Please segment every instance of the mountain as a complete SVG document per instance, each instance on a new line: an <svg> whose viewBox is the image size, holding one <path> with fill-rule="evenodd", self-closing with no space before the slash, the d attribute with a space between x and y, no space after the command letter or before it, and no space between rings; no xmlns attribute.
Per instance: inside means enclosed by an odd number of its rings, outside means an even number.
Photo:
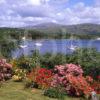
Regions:
<svg viewBox="0 0 100 100"><path fill-rule="evenodd" d="M28 26L24 28L30 29L34 29L45 32L51 33L64 32L68 33L81 34L96 34L100 33L100 25L98 24L90 24L88 23L84 24L70 25L64 25L53 23L45 23L36 25L32 26Z"/></svg>

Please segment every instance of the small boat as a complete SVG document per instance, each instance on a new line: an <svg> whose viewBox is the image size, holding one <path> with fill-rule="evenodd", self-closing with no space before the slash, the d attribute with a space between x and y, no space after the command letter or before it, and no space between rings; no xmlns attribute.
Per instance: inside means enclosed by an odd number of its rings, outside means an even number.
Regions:
<svg viewBox="0 0 100 100"><path fill-rule="evenodd" d="M96 40L100 40L100 37L96 39Z"/></svg>
<svg viewBox="0 0 100 100"><path fill-rule="evenodd" d="M20 45L21 48L26 48L28 46L26 45Z"/></svg>
<svg viewBox="0 0 100 100"><path fill-rule="evenodd" d="M77 46L75 46L71 45L69 48L70 50L75 51L77 48Z"/></svg>
<svg viewBox="0 0 100 100"><path fill-rule="evenodd" d="M42 43L35 43L35 45L40 47L41 45L42 47Z"/></svg>
<svg viewBox="0 0 100 100"><path fill-rule="evenodd" d="M22 36L22 40L26 40L26 39L25 35L23 38Z"/></svg>

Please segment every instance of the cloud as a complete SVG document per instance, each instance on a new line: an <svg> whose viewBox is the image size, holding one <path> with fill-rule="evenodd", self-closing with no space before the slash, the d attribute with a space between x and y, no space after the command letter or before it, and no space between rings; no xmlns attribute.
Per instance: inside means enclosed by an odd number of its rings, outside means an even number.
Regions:
<svg viewBox="0 0 100 100"><path fill-rule="evenodd" d="M95 5L100 7L100 0L93 0L95 1Z"/></svg>
<svg viewBox="0 0 100 100"><path fill-rule="evenodd" d="M7 2L4 0L0 0L0 4L3 4Z"/></svg>
<svg viewBox="0 0 100 100"><path fill-rule="evenodd" d="M86 5L86 3L84 2L79 2L75 3L72 5L70 4L69 0L0 0L0 26L19 26L32 25L42 23L49 22L53 22L61 24L71 24L88 23L95 23L100 24L100 0L94 0L95 2L95 4L90 5Z"/></svg>

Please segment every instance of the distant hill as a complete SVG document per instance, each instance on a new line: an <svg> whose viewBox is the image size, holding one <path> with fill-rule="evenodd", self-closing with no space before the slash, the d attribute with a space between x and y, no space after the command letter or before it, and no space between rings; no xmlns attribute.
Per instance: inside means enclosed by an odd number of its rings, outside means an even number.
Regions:
<svg viewBox="0 0 100 100"><path fill-rule="evenodd" d="M73 33L73 37L80 39L98 39L96 38L100 37L100 25L96 24L86 24L70 25L64 25L52 23L42 23L44 24L39 24L37 25L24 27L16 28L0 28L0 39L2 36L2 38L6 36L10 36L8 37L16 39L21 39L22 36L26 34L24 33L28 33L27 36L28 38L37 39L62 39L62 38L65 39L69 39ZM1 38L0 40L2 40Z"/></svg>
<svg viewBox="0 0 100 100"><path fill-rule="evenodd" d="M40 24L33 26L28 26L24 28L29 29L34 29L45 32L51 33L64 32L68 33L81 34L100 34L100 25L98 24L90 24L86 23L88 24L84 24L70 25L64 25L53 23L42 23L44 24Z"/></svg>

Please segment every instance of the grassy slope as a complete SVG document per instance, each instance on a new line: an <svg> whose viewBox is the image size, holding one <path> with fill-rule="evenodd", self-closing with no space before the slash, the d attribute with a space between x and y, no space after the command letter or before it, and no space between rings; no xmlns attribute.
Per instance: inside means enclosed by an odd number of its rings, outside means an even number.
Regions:
<svg viewBox="0 0 100 100"><path fill-rule="evenodd" d="M10 81L5 83L4 84L0 89L0 100L58 100L56 99L49 98L47 97L42 95L42 91L41 90L37 90L31 91L33 90L27 89L25 90L23 86L24 86L23 83L19 83ZM73 98L66 97L66 99L64 100L81 100L77 98L75 98L77 99Z"/></svg>

